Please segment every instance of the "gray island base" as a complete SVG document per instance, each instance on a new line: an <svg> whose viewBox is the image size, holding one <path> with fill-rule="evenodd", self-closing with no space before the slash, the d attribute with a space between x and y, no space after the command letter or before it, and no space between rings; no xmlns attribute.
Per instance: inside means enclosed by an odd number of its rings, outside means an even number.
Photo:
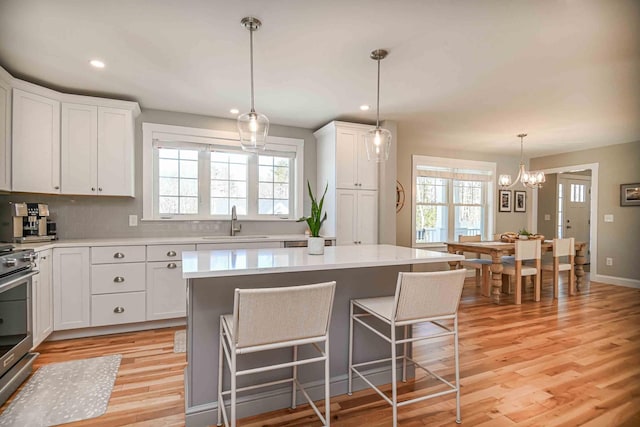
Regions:
<svg viewBox="0 0 640 427"><path fill-rule="evenodd" d="M343 394L347 391L349 309L349 299L390 295L394 293L399 271L411 271L413 264L443 262L443 270L448 268L446 262L462 259L457 255L385 245L364 245L360 247L327 247L323 256L307 255L306 248L288 248L184 252L183 257L183 276L188 279L187 365L185 376L186 426L209 426L217 421L218 336L220 315L232 312L234 292L235 288L257 288L308 284L335 280L337 284L330 330L331 396ZM290 406L290 385L280 385L238 395L238 414L239 418ZM390 350L384 342L372 334L357 334L354 346L354 359L388 357ZM323 364L312 364L299 369L300 380L314 400L323 399ZM292 359L291 350L285 349L243 356L238 362L243 366L257 366L274 361L281 363ZM238 386L287 377L289 369L242 378ZM373 383L379 384L390 383L390 372L381 367L371 369ZM354 390L364 388L364 383L354 379ZM302 347L299 355L304 358L306 349ZM228 373L225 373L225 386L228 386Z"/></svg>

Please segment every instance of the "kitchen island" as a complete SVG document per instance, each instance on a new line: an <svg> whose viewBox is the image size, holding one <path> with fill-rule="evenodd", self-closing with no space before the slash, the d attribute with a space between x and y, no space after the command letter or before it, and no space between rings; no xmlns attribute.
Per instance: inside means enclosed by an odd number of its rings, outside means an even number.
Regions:
<svg viewBox="0 0 640 427"><path fill-rule="evenodd" d="M414 264L441 263L443 271L449 267L447 263L464 259L460 255L387 245L326 246L324 255L308 255L307 248L284 248L213 250L182 252L183 277L188 280L187 335L187 364L185 380L186 426L201 426L214 424L216 420L219 315L232 312L234 292L235 288L257 288L308 284L335 280L337 284L330 330L331 395L346 394L348 358L349 299L393 295L396 286L398 271L411 271ZM290 390L288 386L284 388L256 390L255 394L238 396L238 415L242 417L290 406ZM314 400L322 398L323 367L310 365L300 370L300 378ZM354 343L354 357L357 361L363 354L375 358L389 354L387 346L382 345L378 338L364 336ZM270 353L261 353L244 359L248 363L270 359L286 360L292 356L290 350L276 350ZM390 373L380 372L372 376L378 384L390 382ZM276 378L280 372L276 371L252 378L250 382ZM355 390L364 386L356 381L354 385Z"/></svg>

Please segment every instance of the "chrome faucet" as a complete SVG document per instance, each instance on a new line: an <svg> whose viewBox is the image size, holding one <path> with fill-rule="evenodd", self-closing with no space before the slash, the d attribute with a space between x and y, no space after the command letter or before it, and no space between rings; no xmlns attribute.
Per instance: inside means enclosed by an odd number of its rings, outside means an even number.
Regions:
<svg viewBox="0 0 640 427"><path fill-rule="evenodd" d="M234 205L232 206L231 215L231 224L230 235L234 237L236 233L241 231L242 226L241 224L237 224L238 219L237 221L236 206Z"/></svg>

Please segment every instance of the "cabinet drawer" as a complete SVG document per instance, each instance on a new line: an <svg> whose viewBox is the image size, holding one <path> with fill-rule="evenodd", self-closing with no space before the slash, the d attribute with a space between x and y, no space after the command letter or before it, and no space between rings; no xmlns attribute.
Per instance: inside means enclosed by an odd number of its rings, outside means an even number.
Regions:
<svg viewBox="0 0 640 427"><path fill-rule="evenodd" d="M146 258L146 246L106 246L104 247L91 247L91 263L94 264L121 263L140 262L144 262Z"/></svg>
<svg viewBox="0 0 640 427"><path fill-rule="evenodd" d="M145 292L133 292L131 293L122 293L99 295L93 295L91 299L91 326L101 326L145 321Z"/></svg>
<svg viewBox="0 0 640 427"><path fill-rule="evenodd" d="M195 244L185 244L183 245L151 245L147 246L147 261L181 261L182 253L184 251L195 251Z"/></svg>
<svg viewBox="0 0 640 427"><path fill-rule="evenodd" d="M91 288L92 294L103 294L123 292L141 291L145 291L145 263L130 263L126 264L113 264L91 265Z"/></svg>

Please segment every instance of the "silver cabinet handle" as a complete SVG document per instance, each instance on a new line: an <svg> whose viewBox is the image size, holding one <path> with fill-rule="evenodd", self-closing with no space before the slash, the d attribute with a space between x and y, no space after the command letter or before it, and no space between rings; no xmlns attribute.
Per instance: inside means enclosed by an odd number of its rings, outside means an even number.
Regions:
<svg viewBox="0 0 640 427"><path fill-rule="evenodd" d="M17 265L17 260L14 258L9 258L5 259L5 262L4 262L7 267L12 267Z"/></svg>
<svg viewBox="0 0 640 427"><path fill-rule="evenodd" d="M169 263L167 266L168 269L173 269L177 268L177 267L176 263Z"/></svg>
<svg viewBox="0 0 640 427"><path fill-rule="evenodd" d="M125 257L126 256L122 253L118 252L114 254L113 257L117 259L121 259Z"/></svg>
<svg viewBox="0 0 640 427"><path fill-rule="evenodd" d="M118 283L123 283L125 280L125 278L120 276L116 276L113 280L113 282Z"/></svg>
<svg viewBox="0 0 640 427"><path fill-rule="evenodd" d="M124 307L119 306L114 308L113 312L117 314L124 313L125 310Z"/></svg>
<svg viewBox="0 0 640 427"><path fill-rule="evenodd" d="M172 250L166 253L168 254L165 254L169 257L174 257L178 254L174 251Z"/></svg>

